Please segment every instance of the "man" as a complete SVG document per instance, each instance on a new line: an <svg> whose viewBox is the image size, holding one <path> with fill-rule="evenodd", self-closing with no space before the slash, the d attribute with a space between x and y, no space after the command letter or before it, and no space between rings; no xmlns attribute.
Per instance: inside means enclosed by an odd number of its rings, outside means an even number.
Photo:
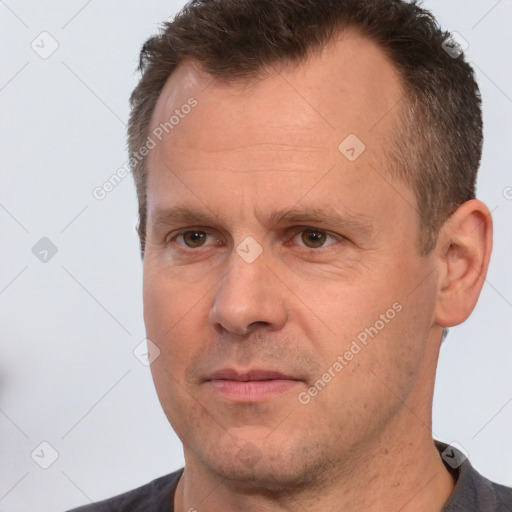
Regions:
<svg viewBox="0 0 512 512"><path fill-rule="evenodd" d="M497 511L512 510L512 489L492 483L477 473L459 450L432 440L431 414L436 365L444 329L462 323L472 312L484 281L492 246L492 223L489 209L475 198L474 186L481 152L482 132L479 91L470 68L447 33L441 31L429 13L412 4L394 0L212 0L190 3L162 32L145 44L141 56L142 79L133 94L129 134L130 155L139 198L139 229L144 268L144 314L153 376L161 405L184 446L185 468L121 496L79 510L230 511Z"/></svg>

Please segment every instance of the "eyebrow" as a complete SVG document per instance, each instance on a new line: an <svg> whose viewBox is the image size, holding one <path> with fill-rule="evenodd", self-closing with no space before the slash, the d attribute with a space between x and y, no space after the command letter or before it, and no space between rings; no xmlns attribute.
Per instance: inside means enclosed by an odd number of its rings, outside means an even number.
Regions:
<svg viewBox="0 0 512 512"><path fill-rule="evenodd" d="M265 223L273 227L279 224L326 224L343 227L352 231L369 236L373 233L374 227L369 218L361 214L349 213L341 213L331 208L326 209L310 207L306 207L301 209L295 208L282 209L263 214L257 214L257 218L261 220L266 216ZM176 206L168 208L156 209L153 216L153 224L165 223L170 224L206 224L217 223L224 224L218 215L211 211L204 211L192 207Z"/></svg>
<svg viewBox="0 0 512 512"><path fill-rule="evenodd" d="M270 221L273 225L284 222L288 223L305 224L327 224L335 226L340 226L369 235L373 233L373 226L368 217L360 214L350 213L341 213L331 208L324 209L320 208L307 207L303 209L285 209L272 212L269 216Z"/></svg>

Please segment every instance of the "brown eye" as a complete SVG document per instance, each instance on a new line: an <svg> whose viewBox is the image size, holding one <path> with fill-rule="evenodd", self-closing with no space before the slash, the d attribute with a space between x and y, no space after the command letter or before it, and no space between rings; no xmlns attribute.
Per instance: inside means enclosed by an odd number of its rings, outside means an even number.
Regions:
<svg viewBox="0 0 512 512"><path fill-rule="evenodd" d="M318 248L323 246L327 238L327 234L323 231L316 230L312 229L306 229L301 233L301 238L303 242L307 247L312 248Z"/></svg>
<svg viewBox="0 0 512 512"><path fill-rule="evenodd" d="M187 231L181 235L185 244L191 248L195 248L203 245L206 239L207 235L205 232L199 231Z"/></svg>

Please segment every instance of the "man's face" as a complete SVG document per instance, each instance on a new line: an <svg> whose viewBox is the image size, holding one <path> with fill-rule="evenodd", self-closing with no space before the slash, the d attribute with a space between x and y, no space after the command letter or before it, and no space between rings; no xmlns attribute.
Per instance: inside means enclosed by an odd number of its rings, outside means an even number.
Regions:
<svg viewBox="0 0 512 512"><path fill-rule="evenodd" d="M153 116L152 131L175 115L172 126L149 155L147 243L144 261L144 300L147 335L161 351L151 368L162 407L184 444L186 462L228 478L263 485L299 485L344 464L349 467L377 445L379 437L427 422L435 346L432 332L435 286L430 259L419 255L419 224L413 191L386 172L388 144L403 93L393 68L377 46L348 31L341 40L304 64L276 71L265 79L244 84L223 83L197 71L191 64L182 64L168 80ZM192 96L197 105L183 108Z"/></svg>

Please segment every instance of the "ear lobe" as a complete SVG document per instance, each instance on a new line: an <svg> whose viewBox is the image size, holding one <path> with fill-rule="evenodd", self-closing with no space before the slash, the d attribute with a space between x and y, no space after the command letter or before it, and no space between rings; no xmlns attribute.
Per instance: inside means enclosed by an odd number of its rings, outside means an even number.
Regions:
<svg viewBox="0 0 512 512"><path fill-rule="evenodd" d="M435 322L444 327L449 327L460 324L468 318L475 306L485 280L492 248L492 219L491 214L486 205L479 200L473 199L462 204L451 216L441 228L435 250L439 271L439 285L435 313Z"/></svg>

